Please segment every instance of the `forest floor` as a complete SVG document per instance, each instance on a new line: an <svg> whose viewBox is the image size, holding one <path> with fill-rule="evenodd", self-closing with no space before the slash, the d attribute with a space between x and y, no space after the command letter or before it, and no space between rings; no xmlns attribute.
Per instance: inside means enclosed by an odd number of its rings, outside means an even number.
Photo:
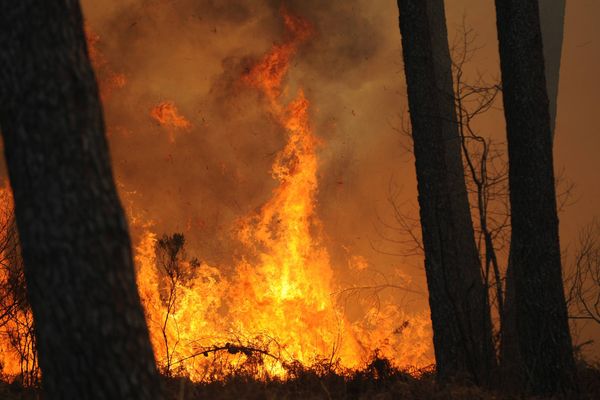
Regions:
<svg viewBox="0 0 600 400"><path fill-rule="evenodd" d="M362 370L341 374L332 370L325 370L321 366L308 368L299 366L287 380L275 379L259 380L245 374L235 374L223 379L208 383L194 383L185 378L164 377L167 400L193 400L200 399L223 400L245 399L252 400L291 399L314 400L370 399L383 400L391 399L418 400L539 400L548 398L507 395L495 391L482 389L466 382L450 384L443 387L435 383L433 369L422 370L417 373L392 368L387 360L376 358ZM580 383L581 395L578 399L585 400L600 400L600 365L580 362L578 371ZM43 398L35 388L24 388L16 382L10 383L0 381L0 400L37 400ZM573 399L577 397L555 397L552 399Z"/></svg>

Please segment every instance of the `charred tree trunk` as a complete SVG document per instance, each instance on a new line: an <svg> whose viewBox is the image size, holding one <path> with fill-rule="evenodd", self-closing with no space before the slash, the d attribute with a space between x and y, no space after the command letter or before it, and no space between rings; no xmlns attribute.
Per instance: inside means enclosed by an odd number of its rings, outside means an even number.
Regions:
<svg viewBox="0 0 600 400"><path fill-rule="evenodd" d="M136 287L129 236L123 211L114 185L97 85L87 52L80 6L76 0L47 1L7 0L0 4L0 125L4 138L6 159L15 201L15 209L24 262L29 300L34 314L43 388L47 399L161 399L160 385L143 312Z"/></svg>
<svg viewBox="0 0 600 400"><path fill-rule="evenodd" d="M538 394L547 394L572 391L575 386L575 369L562 280L557 211L553 166L551 124L545 74L538 0L496 0L497 21L502 73L504 106L507 125L512 236L511 241L510 268L508 276L506 317L514 319L508 322L507 329L512 328L503 338L503 368L518 372L512 375L523 377L520 385L527 391Z"/></svg>
<svg viewBox="0 0 600 400"><path fill-rule="evenodd" d="M487 292L482 279L481 266L476 246L464 176L459 135L456 119L450 56L448 46L443 0L398 0L404 61L415 155L425 263L434 336L434 346L439 380L446 381L455 377L469 378L480 384L488 384L495 360L491 336L491 323Z"/></svg>

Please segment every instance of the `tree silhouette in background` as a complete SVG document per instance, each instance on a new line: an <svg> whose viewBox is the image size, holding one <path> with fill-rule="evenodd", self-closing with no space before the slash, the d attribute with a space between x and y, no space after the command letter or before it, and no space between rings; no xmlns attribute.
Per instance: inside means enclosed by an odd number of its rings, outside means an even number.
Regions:
<svg viewBox="0 0 600 400"><path fill-rule="evenodd" d="M443 0L398 0L403 53L416 166L423 245L433 331L438 378L443 382L455 377L467 377L480 384L488 384L495 363L495 359L491 336L491 323L487 292L483 282L470 211L461 156L461 142L458 131L453 90L451 61L449 52Z"/></svg>
<svg viewBox="0 0 600 400"><path fill-rule="evenodd" d="M547 394L572 391L575 386L575 369L563 287L552 149L551 122L545 75L538 0L496 0L497 23L501 63L504 109L507 127L509 162L509 177L512 233L511 238L510 265L507 280L507 298L506 317L514 326L511 335L503 338L504 346L510 346L515 350L504 354L505 369L519 372L513 375L525 380L520 385L535 394Z"/></svg>

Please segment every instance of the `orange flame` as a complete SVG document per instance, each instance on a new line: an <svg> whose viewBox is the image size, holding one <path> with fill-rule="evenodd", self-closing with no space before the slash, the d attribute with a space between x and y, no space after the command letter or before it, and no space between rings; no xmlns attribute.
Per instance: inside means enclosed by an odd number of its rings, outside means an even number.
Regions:
<svg viewBox="0 0 600 400"><path fill-rule="evenodd" d="M292 58L313 33L313 28L308 22L283 10L283 16L289 39L285 42L274 46L241 80L264 93L271 111L287 135L287 145L277 156L272 168L272 175L279 183L270 200L255 215L239 220L238 237L248 253L235 267L233 275L228 277L221 274L221 269L204 264L194 267L189 260L181 259L181 269L196 272L188 281L169 284L168 276L156 270L156 235L148 231L137 249L138 280L157 358L161 364L180 369L194 380L210 379L209 367L216 359L195 356L220 343L233 354L225 363L234 367L250 360L251 355L238 352L239 348L226 347L232 344L267 343L267 350L277 352L278 359L267 359L260 370L264 373L285 375L284 364L293 360L308 364L323 358L339 358L343 367L356 367L376 349L399 364L425 365L431 362L428 352L431 341L427 315L408 316L395 305L388 304L382 309L371 309L365 320L349 323L334 299L333 271L327 250L321 241L320 222L315 212L316 195L318 190L318 171L317 149L320 142L312 132L309 120L309 101L301 90L289 105L281 103L282 86ZM170 305L160 287L174 287L176 300Z"/></svg>
<svg viewBox="0 0 600 400"><path fill-rule="evenodd" d="M14 225L13 198L11 188L7 184L0 187L0 308L2 312L0 319L0 358L1 374L11 377L20 376L23 383L28 384L37 378L37 356L34 351L33 322L32 314L24 302L24 285L23 272L21 268L17 236Z"/></svg>
<svg viewBox="0 0 600 400"><path fill-rule="evenodd" d="M312 26L308 21L293 15L282 9L282 14L289 39L282 44L276 45L271 50L260 62L256 64L244 78L247 83L262 90L271 102L274 107L278 108L277 99L281 93L282 82L289 68L291 59L296 53L299 46L305 42L313 35L314 31Z"/></svg>
<svg viewBox="0 0 600 400"><path fill-rule="evenodd" d="M179 114L178 109L172 101L164 101L152 108L149 115L157 122L168 129L169 134L169 138L172 143L175 142L175 129L187 130L191 128L191 123L186 118Z"/></svg>
<svg viewBox="0 0 600 400"><path fill-rule="evenodd" d="M84 30L90 60L96 72L97 76L100 93L100 99L104 102L108 99L115 89L121 89L126 85L127 80L124 74L113 70L109 65L99 46L101 39L99 35L93 32L89 26L85 25Z"/></svg>

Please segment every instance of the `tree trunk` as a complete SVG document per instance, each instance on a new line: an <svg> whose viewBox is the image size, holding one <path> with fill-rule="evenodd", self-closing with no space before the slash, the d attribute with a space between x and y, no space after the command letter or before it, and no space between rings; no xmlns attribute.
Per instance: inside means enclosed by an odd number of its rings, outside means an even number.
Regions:
<svg viewBox="0 0 600 400"><path fill-rule="evenodd" d="M88 58L80 6L76 0L47 1L7 0L0 3L0 123L4 139L6 160L15 201L15 210L25 266L28 294L35 321L43 388L47 399L162 399L159 381L148 333L136 286L128 229L113 180L96 81Z"/></svg>
<svg viewBox="0 0 600 400"><path fill-rule="evenodd" d="M575 386L575 370L562 281L558 224L554 180L550 115L545 74L538 0L496 0L497 22L500 52L505 115L507 125L512 236L511 241L510 268L507 286L507 318L514 318L514 335L504 335L503 362L525 380L521 383L524 389L535 394L547 394L572 391ZM510 359L514 352L520 359Z"/></svg>
<svg viewBox="0 0 600 400"><path fill-rule="evenodd" d="M540 21L543 43L545 65L546 85L548 93L551 135L554 140L558 100L559 77L562 49L566 0L540 0ZM522 374L517 366L521 363L517 342L517 329L514 314L515 303L514 278L511 263L509 262L506 275L506 290L503 317L502 315L501 348L500 357L502 366L503 384L505 388L517 385Z"/></svg>
<svg viewBox="0 0 600 400"><path fill-rule="evenodd" d="M433 329L438 378L443 382L456 377L470 378L479 384L488 384L495 361L491 337L491 323L487 293L483 283L480 262L476 246L466 188L455 109L450 57L448 46L443 0L398 0L405 72L413 136L423 241L425 252L425 264Z"/></svg>

